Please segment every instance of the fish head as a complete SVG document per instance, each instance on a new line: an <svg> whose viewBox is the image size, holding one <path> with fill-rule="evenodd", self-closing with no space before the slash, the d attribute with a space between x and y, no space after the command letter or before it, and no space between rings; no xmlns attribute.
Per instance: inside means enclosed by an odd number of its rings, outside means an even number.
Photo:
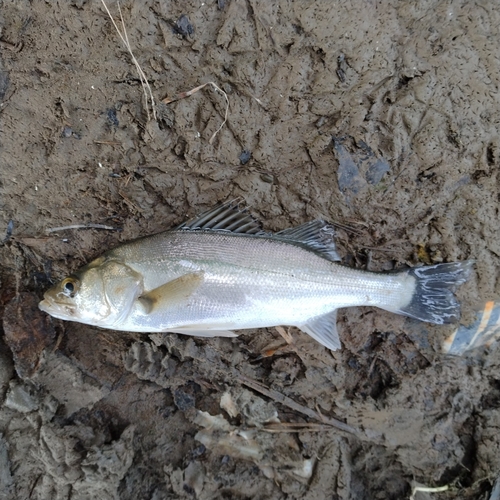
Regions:
<svg viewBox="0 0 500 500"><path fill-rule="evenodd" d="M100 257L78 271L66 277L44 293L44 298L39 304L39 308L52 316L60 319L74 321L102 327L118 327L120 323L130 312L135 301L142 292L143 288L142 276L122 262L105 257Z"/></svg>

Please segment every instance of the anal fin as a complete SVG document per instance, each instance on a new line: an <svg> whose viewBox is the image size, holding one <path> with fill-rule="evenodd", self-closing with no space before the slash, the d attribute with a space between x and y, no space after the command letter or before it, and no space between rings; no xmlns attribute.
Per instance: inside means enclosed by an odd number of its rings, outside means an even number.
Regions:
<svg viewBox="0 0 500 500"><path fill-rule="evenodd" d="M323 345L332 350L340 349L341 345L336 325L337 319L337 309L323 315L312 318L302 325L296 325L302 330Z"/></svg>

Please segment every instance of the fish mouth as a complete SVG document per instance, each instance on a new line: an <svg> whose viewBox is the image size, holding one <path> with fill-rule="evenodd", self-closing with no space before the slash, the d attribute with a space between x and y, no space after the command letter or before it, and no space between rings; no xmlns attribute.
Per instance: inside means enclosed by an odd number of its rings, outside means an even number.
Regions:
<svg viewBox="0 0 500 500"><path fill-rule="evenodd" d="M40 310L54 317L61 319L73 319L74 313L75 308L67 304L59 304L49 297L45 295L43 300L39 302L38 306Z"/></svg>
<svg viewBox="0 0 500 500"><path fill-rule="evenodd" d="M50 302L46 299L44 298L43 300L39 302L38 306L41 311L48 313L50 313L50 306L51 306Z"/></svg>

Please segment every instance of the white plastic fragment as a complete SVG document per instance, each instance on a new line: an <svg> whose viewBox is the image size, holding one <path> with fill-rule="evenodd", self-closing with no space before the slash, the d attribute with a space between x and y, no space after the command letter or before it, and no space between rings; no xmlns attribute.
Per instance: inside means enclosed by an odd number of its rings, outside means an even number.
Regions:
<svg viewBox="0 0 500 500"><path fill-rule="evenodd" d="M220 403L220 407L226 411L230 417L234 418L234 417L238 416L239 412L239 411L230 392L228 391L227 391L222 395Z"/></svg>
<svg viewBox="0 0 500 500"><path fill-rule="evenodd" d="M213 416L206 412L202 411L198 411L196 416L194 420L194 423L209 430L219 430L228 431L232 430L232 427L222 415Z"/></svg>
<svg viewBox="0 0 500 500"><path fill-rule="evenodd" d="M298 476L306 479L310 479L312 476L314 468L315 462L314 458L309 458L311 459L307 459L302 462L302 466L298 468L294 468L292 471L294 474Z"/></svg>

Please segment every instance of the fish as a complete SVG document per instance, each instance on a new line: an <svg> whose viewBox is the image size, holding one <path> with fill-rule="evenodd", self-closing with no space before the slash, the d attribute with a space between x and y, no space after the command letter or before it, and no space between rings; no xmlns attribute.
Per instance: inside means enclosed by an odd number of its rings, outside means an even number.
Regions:
<svg viewBox="0 0 500 500"><path fill-rule="evenodd" d="M119 331L151 333L156 332L169 332L203 337L236 336L234 331L283 325L295 326L329 349L335 350L341 347L337 326L337 309L355 306L372 306L434 324L445 324L458 321L461 307L454 294L456 287L466 282L471 272L472 260L431 265L380 273L351 268L341 264L335 241L335 227L323 220L315 220L274 233L264 231L261 224L237 203L229 202L217 206L172 229L125 243L105 253L46 291L38 307L53 317Z"/></svg>

